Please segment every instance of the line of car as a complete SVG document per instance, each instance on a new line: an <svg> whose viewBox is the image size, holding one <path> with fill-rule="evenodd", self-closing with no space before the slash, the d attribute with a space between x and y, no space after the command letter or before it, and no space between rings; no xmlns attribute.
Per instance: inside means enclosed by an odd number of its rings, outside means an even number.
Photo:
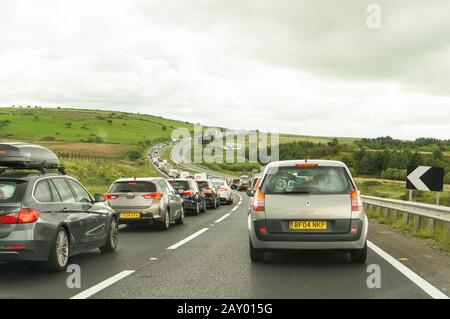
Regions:
<svg viewBox="0 0 450 319"><path fill-rule="evenodd" d="M25 143L0 144L0 173L0 261L36 261L43 262L49 271L57 272L65 270L71 256L99 248L102 253L109 253L115 251L119 241L119 225L152 224L163 230L169 229L171 223L184 224L185 211L197 215L209 209L215 209L223 203L230 205L233 201L231 190L226 181L218 179L166 179L158 177L142 178L123 178L115 181L104 195L98 194L92 196L80 182L67 174L54 153L41 146ZM60 172L49 172L57 168Z"/></svg>

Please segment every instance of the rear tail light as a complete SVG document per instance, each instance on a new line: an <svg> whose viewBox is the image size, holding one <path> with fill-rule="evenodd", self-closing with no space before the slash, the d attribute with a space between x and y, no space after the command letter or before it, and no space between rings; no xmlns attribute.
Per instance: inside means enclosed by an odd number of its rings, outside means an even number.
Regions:
<svg viewBox="0 0 450 319"><path fill-rule="evenodd" d="M211 193L214 191L210 188L206 188L208 189L204 189L203 192L206 193Z"/></svg>
<svg viewBox="0 0 450 319"><path fill-rule="evenodd" d="M6 155L8 153L7 150L0 150L0 155Z"/></svg>
<svg viewBox="0 0 450 319"><path fill-rule="evenodd" d="M118 195L114 195L109 193L105 193L107 194L104 194L105 199L108 200L113 200L118 198Z"/></svg>
<svg viewBox="0 0 450 319"><path fill-rule="evenodd" d="M261 191L257 191L254 197L253 203L252 206L253 211L255 211L260 212L265 211L265 194Z"/></svg>
<svg viewBox="0 0 450 319"><path fill-rule="evenodd" d="M351 202L351 207L352 211L362 211L362 201L359 193L357 190L353 190L350 194Z"/></svg>
<svg viewBox="0 0 450 319"><path fill-rule="evenodd" d="M163 194L158 192L152 192L154 193L150 193L143 195L144 198L149 199L161 199L163 196Z"/></svg>
<svg viewBox="0 0 450 319"><path fill-rule="evenodd" d="M229 190L225 188L220 188L219 191L226 192Z"/></svg>
<svg viewBox="0 0 450 319"><path fill-rule="evenodd" d="M192 190L186 190L188 191L184 191L182 194L186 196L190 196L194 195L194 191Z"/></svg>
<svg viewBox="0 0 450 319"><path fill-rule="evenodd" d="M7 245L9 246L5 246L4 249L10 249L15 250L26 249L29 247L22 245Z"/></svg>
<svg viewBox="0 0 450 319"><path fill-rule="evenodd" d="M5 224L16 224L33 223L37 221L40 215L40 211L35 209L27 208L23 208L18 212L16 212L0 216L0 223Z"/></svg>
<svg viewBox="0 0 450 319"><path fill-rule="evenodd" d="M301 164L297 164L294 166L301 167L316 167L319 165L315 163L299 163Z"/></svg>

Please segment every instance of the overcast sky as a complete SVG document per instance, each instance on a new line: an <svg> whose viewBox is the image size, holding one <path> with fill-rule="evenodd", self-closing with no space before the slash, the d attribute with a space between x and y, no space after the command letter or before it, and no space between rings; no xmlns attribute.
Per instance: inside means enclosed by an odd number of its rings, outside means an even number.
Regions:
<svg viewBox="0 0 450 319"><path fill-rule="evenodd" d="M373 136L389 135L399 138L414 138L422 135L450 139L450 0L409 1L317 0L197 0L122 0L63 0L0 0L0 105L33 105L112 109L145 113L224 127L275 130L290 133L333 136ZM370 3L377 3L381 9L381 25L379 29L368 28L366 21L369 15L367 8Z"/></svg>

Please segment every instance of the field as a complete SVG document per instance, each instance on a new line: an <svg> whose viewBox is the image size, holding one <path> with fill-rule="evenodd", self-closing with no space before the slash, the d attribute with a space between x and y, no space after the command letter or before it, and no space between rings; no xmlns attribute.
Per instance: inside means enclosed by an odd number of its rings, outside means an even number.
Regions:
<svg viewBox="0 0 450 319"><path fill-rule="evenodd" d="M0 108L0 138L4 140L10 139L32 141L59 141L126 144L135 144L139 142L149 140L170 139L173 128L186 128L192 131L193 125L185 122L170 120L155 116L111 111L84 110L72 109L30 108L14 108Z"/></svg>
<svg viewBox="0 0 450 319"><path fill-rule="evenodd" d="M280 144L282 144L300 141L310 141L308 142L327 144L327 143L332 141L335 137L331 137L309 136L304 135L284 134L280 134L279 136L279 140ZM349 145L358 140L360 138L348 137L337 137L337 141L338 140L340 144L347 144Z"/></svg>

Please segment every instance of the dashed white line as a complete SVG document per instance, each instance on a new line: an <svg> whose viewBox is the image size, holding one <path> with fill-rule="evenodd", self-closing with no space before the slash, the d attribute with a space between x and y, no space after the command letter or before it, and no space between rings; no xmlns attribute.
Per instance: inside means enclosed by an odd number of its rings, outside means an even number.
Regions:
<svg viewBox="0 0 450 319"><path fill-rule="evenodd" d="M226 214L220 218L215 221L215 223L219 223L231 215L232 214L228 213Z"/></svg>
<svg viewBox="0 0 450 319"><path fill-rule="evenodd" d="M202 229L191 235L173 245L167 248L169 250L173 250L181 246L197 237L208 230L210 228L202 228Z"/></svg>
<svg viewBox="0 0 450 319"><path fill-rule="evenodd" d="M136 271L133 270L125 270L113 276L94 286L70 298L73 299L86 299L117 282L130 275Z"/></svg>
<svg viewBox="0 0 450 319"><path fill-rule="evenodd" d="M236 206L231 210L232 212L236 211L239 207L239 206L240 205Z"/></svg>
<svg viewBox="0 0 450 319"><path fill-rule="evenodd" d="M426 293L430 296L435 299L449 299L449 297L443 293L424 279L393 257L384 251L376 245L369 241L367 242L368 247L376 253L394 267L420 288Z"/></svg>

